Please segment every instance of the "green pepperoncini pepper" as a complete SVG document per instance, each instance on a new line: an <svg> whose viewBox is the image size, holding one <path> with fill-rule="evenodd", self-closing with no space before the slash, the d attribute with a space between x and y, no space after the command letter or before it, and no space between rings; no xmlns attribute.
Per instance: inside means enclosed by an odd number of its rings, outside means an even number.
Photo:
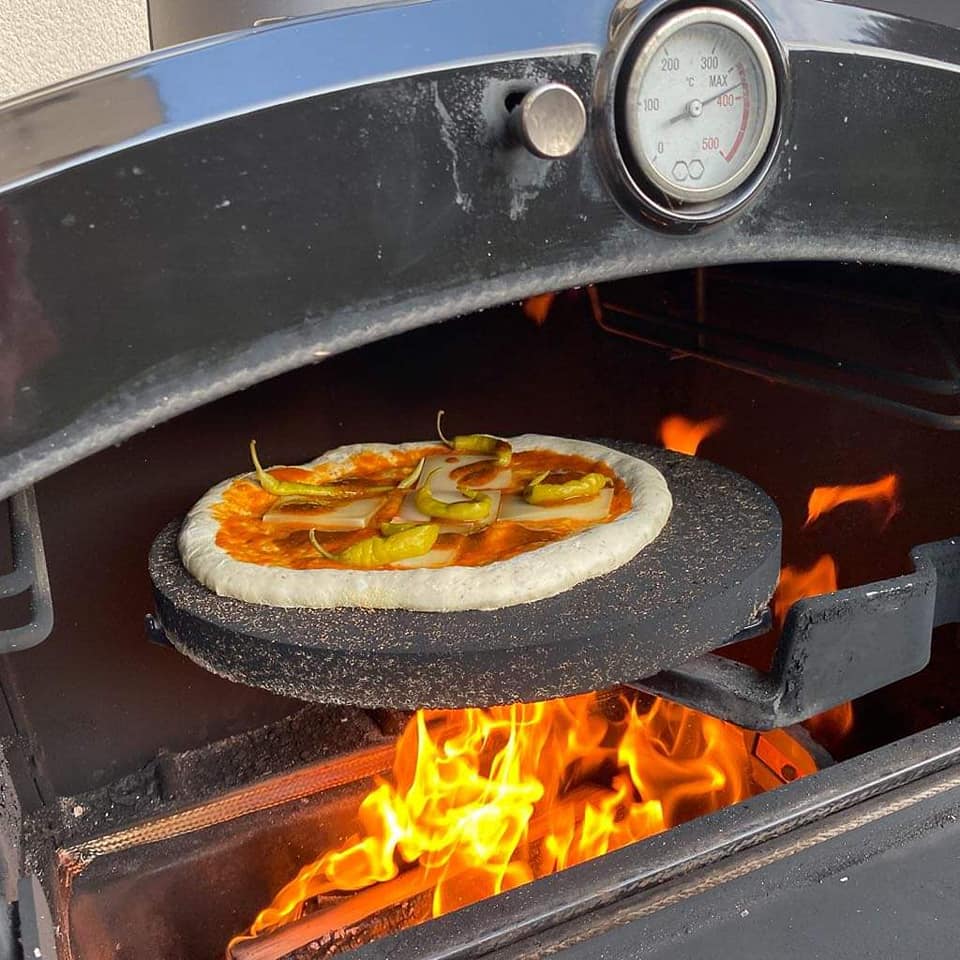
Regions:
<svg viewBox="0 0 960 960"><path fill-rule="evenodd" d="M463 523L478 522L486 519L490 513L492 501L488 494L461 486L457 489L466 500L449 503L439 500L433 496L430 485L435 469L428 477L424 484L415 494L414 501L416 508L423 514L430 517Z"/></svg>
<svg viewBox="0 0 960 960"><path fill-rule="evenodd" d="M510 465L512 458L512 446L506 441L488 434L481 434L459 435L450 440L445 437L441 428L441 422L445 411L439 410L437 415L436 430L442 442L456 452L460 453L489 455L495 458L499 467L504 468Z"/></svg>
<svg viewBox="0 0 960 960"><path fill-rule="evenodd" d="M611 478L599 473L589 473L582 477L562 484L544 483L544 479L549 475L549 470L533 478L524 489L523 496L527 503L534 505L546 505L565 502L572 500L592 498L598 495L604 488L612 483Z"/></svg>
<svg viewBox="0 0 960 960"><path fill-rule="evenodd" d="M376 495L392 491L394 486L351 486L347 483L319 484L277 480L262 467L257 455L255 439L250 441L250 452L258 482L265 491L276 496L295 496L301 499L318 500L344 500Z"/></svg>
<svg viewBox="0 0 960 960"><path fill-rule="evenodd" d="M324 558L350 566L370 569L425 555L432 549L439 535L439 524L416 524L407 529L396 532L386 536L373 536L353 544L338 553L330 553L323 548L318 541L315 530L310 530L308 536L311 544Z"/></svg>

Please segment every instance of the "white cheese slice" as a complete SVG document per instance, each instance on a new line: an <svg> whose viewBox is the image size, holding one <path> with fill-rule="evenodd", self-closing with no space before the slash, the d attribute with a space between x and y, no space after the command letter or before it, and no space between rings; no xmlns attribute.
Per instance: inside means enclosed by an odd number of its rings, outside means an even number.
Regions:
<svg viewBox="0 0 960 960"><path fill-rule="evenodd" d="M284 524L289 526L306 527L324 531L339 531L358 530L366 527L386 501L383 497L350 500L334 507L316 505L308 503L294 504L283 510L273 508L264 515L263 520L268 523Z"/></svg>
<svg viewBox="0 0 960 960"><path fill-rule="evenodd" d="M500 491L484 491L491 500L491 508L485 519L471 523L461 523L439 519L433 519L420 512L415 505L415 494L409 494L404 497L400 510L394 519L398 522L439 522L441 533L470 533L483 529L497 520L501 497ZM463 496L456 490L441 491L431 488L435 499L448 503L463 501Z"/></svg>
<svg viewBox="0 0 960 960"><path fill-rule="evenodd" d="M458 481L451 476L452 472L461 468L482 463L492 463L496 459L486 455L472 455L456 454L452 453L445 455L436 455L425 458L423 470L417 484L418 489L422 488L430 477L430 487L433 492L447 491L456 492ZM491 478L486 482L467 484L473 489L491 490L509 487L512 483L512 471L510 467L498 468Z"/></svg>
<svg viewBox="0 0 960 960"><path fill-rule="evenodd" d="M455 560L459 551L459 544L449 547L435 547L424 555L395 562L391 566L395 568L410 569L447 566Z"/></svg>
<svg viewBox="0 0 960 960"><path fill-rule="evenodd" d="M528 522L544 522L564 520L574 520L584 522L602 521L609 515L613 496L613 489L607 486L593 499L584 502L543 506L528 504L519 493L504 496L500 506L499 519L523 523Z"/></svg>

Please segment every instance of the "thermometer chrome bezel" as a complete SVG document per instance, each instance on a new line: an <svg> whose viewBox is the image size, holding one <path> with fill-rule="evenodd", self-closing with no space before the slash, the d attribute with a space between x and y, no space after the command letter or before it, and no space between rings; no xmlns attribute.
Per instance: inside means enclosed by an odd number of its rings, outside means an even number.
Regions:
<svg viewBox="0 0 960 960"><path fill-rule="evenodd" d="M741 17L725 9L703 6L668 15L644 40L637 57L631 67L625 93L624 129L632 152L644 175L665 194L677 200L694 203L716 200L728 195L748 179L763 159L775 128L778 101L776 76L769 52L756 31ZM693 26L703 24L716 25L730 30L742 39L757 60L764 85L764 112L757 141L744 162L731 177L720 183L708 188L685 187L665 176L650 161L641 145L641 130L643 119L636 108L649 67L664 45L677 34Z"/></svg>
<svg viewBox="0 0 960 960"><path fill-rule="evenodd" d="M605 179L615 199L630 214L644 216L655 224L672 231L691 231L722 220L743 208L760 190L765 183L778 155L791 102L788 63L786 55L773 29L752 0L717 0L709 5L688 0L620 0L611 17L610 43L601 56L598 66L593 109L596 155ZM664 192L657 183L647 177L636 158L626 131L626 91L638 57L658 28L684 12L705 8L714 13L731 13L753 30L763 43L773 69L777 97L773 104L773 125L766 148L744 180L717 199L680 200Z"/></svg>

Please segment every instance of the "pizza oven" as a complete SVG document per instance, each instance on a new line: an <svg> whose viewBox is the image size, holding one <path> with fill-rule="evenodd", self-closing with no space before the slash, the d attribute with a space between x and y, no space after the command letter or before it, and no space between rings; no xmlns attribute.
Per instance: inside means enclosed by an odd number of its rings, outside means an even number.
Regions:
<svg viewBox="0 0 960 960"><path fill-rule="evenodd" d="M0 934L6 957L246 960L695 956L949 954L957 935L955 863L960 841L960 603L958 181L953 106L960 95L960 18L950 4L806 0L426 1L253 11L237 32L206 36L0 107L0 492L10 517L0 548L1 877L8 910ZM175 543L182 517L207 487L249 468L248 442L256 436L273 463L301 463L341 444L430 438L440 407L455 430L579 437L638 452L668 476L675 509L662 535L626 567L553 598L491 611L281 610L215 596L185 573Z"/></svg>

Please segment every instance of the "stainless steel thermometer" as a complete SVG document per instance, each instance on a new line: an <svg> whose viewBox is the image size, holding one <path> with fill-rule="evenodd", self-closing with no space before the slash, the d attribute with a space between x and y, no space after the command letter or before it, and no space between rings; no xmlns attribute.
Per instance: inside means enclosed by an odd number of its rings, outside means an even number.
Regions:
<svg viewBox="0 0 960 960"><path fill-rule="evenodd" d="M733 192L748 179L763 159L775 127L777 111L777 83L770 55L758 34L746 20L730 11L703 5L668 16L644 40L627 82L625 128L632 152L644 175L667 197L690 203L715 201Z"/></svg>

